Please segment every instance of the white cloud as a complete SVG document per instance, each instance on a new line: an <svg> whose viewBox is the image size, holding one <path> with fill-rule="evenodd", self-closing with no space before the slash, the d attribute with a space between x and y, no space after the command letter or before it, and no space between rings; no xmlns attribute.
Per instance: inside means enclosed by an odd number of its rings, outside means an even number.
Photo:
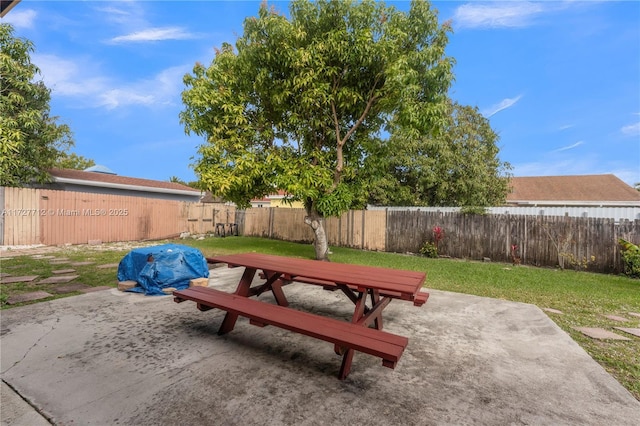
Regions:
<svg viewBox="0 0 640 426"><path fill-rule="evenodd" d="M622 133L627 136L640 136L640 122L622 127L621 130Z"/></svg>
<svg viewBox="0 0 640 426"><path fill-rule="evenodd" d="M498 103L493 105L482 112L483 115L488 118L503 110L507 109L511 107L517 103L522 97L522 95L518 95L517 97L513 98L506 98Z"/></svg>
<svg viewBox="0 0 640 426"><path fill-rule="evenodd" d="M582 141L579 141L575 143L558 149L553 152L558 152L570 150L578 147L584 144L586 142Z"/></svg>
<svg viewBox="0 0 640 426"><path fill-rule="evenodd" d="M99 99L99 105L111 109L123 106L132 105L154 106L159 105L171 105L180 92L182 87L182 76L189 71L189 66L178 66L163 70L152 78L140 80L120 87L107 90L100 94Z"/></svg>
<svg viewBox="0 0 640 426"><path fill-rule="evenodd" d="M195 35L177 27L166 27L164 28L151 28L144 30L135 32L125 35L112 38L110 42L115 43L138 42L143 42L167 40L182 40L195 38Z"/></svg>
<svg viewBox="0 0 640 426"><path fill-rule="evenodd" d="M558 128L558 131L563 131L573 127L575 126L572 124L566 124L568 125L563 125Z"/></svg>
<svg viewBox="0 0 640 426"><path fill-rule="evenodd" d="M477 3L468 3L460 6L456 9L453 20L457 26L467 28L498 28L496 27L511 28L524 27L533 24L533 18L545 11L545 4L519 1L517 2L481 4Z"/></svg>
<svg viewBox="0 0 640 426"><path fill-rule="evenodd" d="M15 27L16 29L21 28L32 28L37 15L36 11L31 9L21 10L18 8L14 8L2 19L2 23L8 23Z"/></svg>
<svg viewBox="0 0 640 426"><path fill-rule="evenodd" d="M560 152L570 150L575 148L579 146L584 144L584 141L579 141L575 143L574 144L559 148L551 152Z"/></svg>
<svg viewBox="0 0 640 426"><path fill-rule="evenodd" d="M93 95L103 90L107 85L106 79L98 76L89 77L86 75L91 74L95 71L88 61L79 60L76 62L61 58L55 55L41 54L33 54L32 58L33 63L40 67L42 78L47 87L51 89L54 95L71 96L83 97Z"/></svg>
<svg viewBox="0 0 640 426"><path fill-rule="evenodd" d="M103 107L109 109L134 105L154 107L175 104L182 88L182 76L191 69L186 65L168 68L151 77L131 82L119 82L110 77L105 77L105 73L89 60L81 59L69 60L53 55L34 55L33 62L41 68L43 81L52 91L53 96L72 98L78 107Z"/></svg>

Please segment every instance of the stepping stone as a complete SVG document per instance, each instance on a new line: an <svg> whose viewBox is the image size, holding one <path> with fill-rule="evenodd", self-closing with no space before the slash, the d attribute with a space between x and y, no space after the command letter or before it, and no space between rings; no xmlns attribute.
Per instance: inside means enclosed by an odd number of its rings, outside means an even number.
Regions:
<svg viewBox="0 0 640 426"><path fill-rule="evenodd" d="M47 278L38 282L38 284L42 284L61 283L65 283L77 278L78 278L78 275L65 275L63 276L55 276Z"/></svg>
<svg viewBox="0 0 640 426"><path fill-rule="evenodd" d="M98 286L96 287L89 287L85 289L79 290L83 293L88 293L97 291L108 290L113 288L114 287L106 286Z"/></svg>
<svg viewBox="0 0 640 426"><path fill-rule="evenodd" d="M628 312L629 315L640 318L640 313L632 312Z"/></svg>
<svg viewBox="0 0 640 426"><path fill-rule="evenodd" d="M52 265L66 264L69 263L69 260L63 260L57 259L59 260L51 260L49 263Z"/></svg>
<svg viewBox="0 0 640 426"><path fill-rule="evenodd" d="M563 312L559 310L551 308L542 308L544 311L557 314L563 314Z"/></svg>
<svg viewBox="0 0 640 426"><path fill-rule="evenodd" d="M605 315L603 316L611 320L622 322L627 322L630 321L626 318L620 316L614 315Z"/></svg>
<svg viewBox="0 0 640 426"><path fill-rule="evenodd" d="M579 331L589 337L600 340L632 340L628 338L609 331L601 328L574 327L575 330Z"/></svg>
<svg viewBox="0 0 640 426"><path fill-rule="evenodd" d="M89 286L84 284L78 283L75 284L63 285L55 287L51 291L57 294L69 293L77 291L80 291L91 287Z"/></svg>
<svg viewBox="0 0 640 426"><path fill-rule="evenodd" d="M36 259L54 259L57 257L50 255L43 255L39 254L41 255L32 255L31 258Z"/></svg>
<svg viewBox="0 0 640 426"><path fill-rule="evenodd" d="M7 277L12 275L8 273L0 272L0 278L2 278Z"/></svg>
<svg viewBox="0 0 640 426"><path fill-rule="evenodd" d="M14 304L30 301L38 300L46 298L53 296L52 294L42 291L37 291L35 292L25 293L12 296L8 298L6 303L11 305Z"/></svg>
<svg viewBox="0 0 640 426"><path fill-rule="evenodd" d="M61 270L56 270L50 271L54 274L64 274L71 273L75 272L75 269L59 269Z"/></svg>
<svg viewBox="0 0 640 426"><path fill-rule="evenodd" d="M0 283L3 284L13 283L28 282L34 281L34 280L40 276L36 275L34 276L20 276L2 277Z"/></svg>
<svg viewBox="0 0 640 426"><path fill-rule="evenodd" d="M614 328L633 335L637 337L640 337L640 328L628 328L618 327L614 327Z"/></svg>
<svg viewBox="0 0 640 426"><path fill-rule="evenodd" d="M69 265L73 266L82 266L94 264L95 262L88 261L85 261L81 262L74 262Z"/></svg>
<svg viewBox="0 0 640 426"><path fill-rule="evenodd" d="M97 266L97 269L102 269L115 268L119 266L119 263L113 263L109 264L105 264Z"/></svg>

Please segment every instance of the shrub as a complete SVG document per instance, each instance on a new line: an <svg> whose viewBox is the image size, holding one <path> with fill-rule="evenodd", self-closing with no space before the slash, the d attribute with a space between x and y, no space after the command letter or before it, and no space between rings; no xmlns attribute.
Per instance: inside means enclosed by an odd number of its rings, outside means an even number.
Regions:
<svg viewBox="0 0 640 426"><path fill-rule="evenodd" d="M640 251L631 251L627 250L622 252L622 258L624 262L624 272L627 276L635 278L640 278Z"/></svg>
<svg viewBox="0 0 640 426"><path fill-rule="evenodd" d="M423 245L420 249L420 254L426 257L433 258L437 258L438 256L438 251L435 243L428 241L423 244Z"/></svg>
<svg viewBox="0 0 640 426"><path fill-rule="evenodd" d="M619 243L622 248L622 259L624 263L624 271L625 275L635 278L640 278L640 247L623 239L619 239Z"/></svg>

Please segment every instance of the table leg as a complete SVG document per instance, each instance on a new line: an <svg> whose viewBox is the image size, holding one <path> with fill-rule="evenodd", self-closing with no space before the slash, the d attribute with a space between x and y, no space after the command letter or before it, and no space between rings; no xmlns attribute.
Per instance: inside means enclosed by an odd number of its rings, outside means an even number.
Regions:
<svg viewBox="0 0 640 426"><path fill-rule="evenodd" d="M371 303L372 307L373 308L374 308L379 304L380 300L380 298L379 291L375 290L370 290ZM380 310L376 315L374 320L375 328L380 330L383 328L382 315L382 310Z"/></svg>
<svg viewBox="0 0 640 426"><path fill-rule="evenodd" d="M366 293L359 292L357 296L355 303L355 308L354 313L352 317L352 323L356 324L360 322L364 315L366 308ZM349 352L350 351L336 344L334 347L334 352L339 355L343 355L343 364ZM352 359L353 354L349 355Z"/></svg>
<svg viewBox="0 0 640 426"><path fill-rule="evenodd" d="M256 273L256 269L246 268L234 294L245 297L248 297L250 289L251 284ZM219 335L225 334L233 330L238 317L238 314L227 312L223 321L218 331Z"/></svg>
<svg viewBox="0 0 640 426"><path fill-rule="evenodd" d="M353 356L355 351L352 349L348 349L344 355L338 377L340 379L338 380L343 380L347 377L350 372L350 369L352 364Z"/></svg>

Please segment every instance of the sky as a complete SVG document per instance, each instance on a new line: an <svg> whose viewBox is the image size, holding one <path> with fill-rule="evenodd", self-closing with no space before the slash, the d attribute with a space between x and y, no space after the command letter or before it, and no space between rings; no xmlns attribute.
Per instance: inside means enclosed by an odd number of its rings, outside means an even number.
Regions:
<svg viewBox="0 0 640 426"><path fill-rule="evenodd" d="M500 160L511 163L513 176L534 176L604 174L612 173L630 185L640 182L640 2L634 1L580 1L432 2L441 22L451 20L453 28L446 54L455 58L454 79L449 96L460 103L477 107L499 135ZM51 89L51 114L70 127L76 144L72 151L105 166L120 175L166 181L174 176L186 181L197 180L191 165L203 138L186 135L177 115L184 109L180 96L185 87L181 79L198 62L208 65L223 42L233 43L243 32L244 19L257 15L260 1L20 1L1 21L14 25L14 35L33 41L32 62L40 68L42 81ZM268 2L287 14L287 1ZM386 2L407 11L410 2Z"/></svg>

